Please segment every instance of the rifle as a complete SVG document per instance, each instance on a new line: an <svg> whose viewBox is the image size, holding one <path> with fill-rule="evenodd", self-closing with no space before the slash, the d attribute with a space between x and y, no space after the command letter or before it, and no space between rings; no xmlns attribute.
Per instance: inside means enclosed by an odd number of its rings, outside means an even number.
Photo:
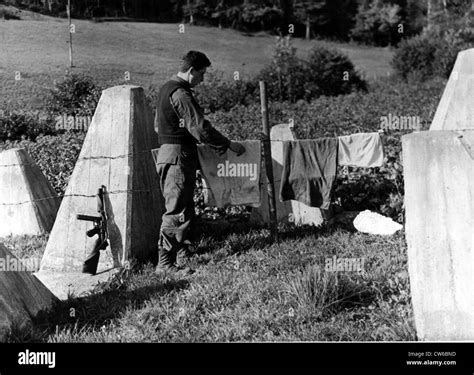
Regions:
<svg viewBox="0 0 474 375"><path fill-rule="evenodd" d="M84 262L82 272L96 275L100 254L100 250L105 250L109 244L108 242L107 217L104 198L105 190L105 186L102 185L98 190L97 197L97 209L100 216L93 216L78 214L76 219L86 221L90 221L94 223L94 228L86 231L86 235L89 237L98 236L95 242L92 250Z"/></svg>

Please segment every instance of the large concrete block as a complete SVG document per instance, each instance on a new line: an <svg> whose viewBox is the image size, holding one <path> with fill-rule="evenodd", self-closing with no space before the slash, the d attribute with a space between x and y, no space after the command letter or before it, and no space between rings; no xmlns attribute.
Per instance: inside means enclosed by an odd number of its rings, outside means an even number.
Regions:
<svg viewBox="0 0 474 375"><path fill-rule="evenodd" d="M408 247L408 261L413 308L418 337L422 340L474 340L474 173L474 131L434 131L414 133L402 137L405 190L406 224L406 236Z"/></svg>
<svg viewBox="0 0 474 375"><path fill-rule="evenodd" d="M153 115L146 103L143 88L134 86L118 86L104 90L85 139L83 146L67 188L42 260L40 272L49 271L81 272L82 264L92 247L96 237L90 238L86 237L86 230L92 228L92 223L77 220L76 214L97 215L97 190L103 184L106 188L105 202L111 246L101 253L98 272L125 265L133 258L144 262L155 254L161 220L161 213L158 177L155 169L151 150L158 147L157 137L153 127Z"/></svg>
<svg viewBox="0 0 474 375"><path fill-rule="evenodd" d="M33 325L32 320L40 311L48 310L57 299L41 282L22 265L19 260L10 253L3 244L0 244L0 263L1 267L0 272L0 342L4 342L12 329L31 329Z"/></svg>
<svg viewBox="0 0 474 375"><path fill-rule="evenodd" d="M456 62L454 66L431 125L430 130L445 130L468 129L474 129L474 48L462 51L458 54Z"/></svg>
<svg viewBox="0 0 474 375"><path fill-rule="evenodd" d="M277 220L284 223L292 222L298 225L308 224L318 226L323 223L323 214L319 208L311 207L301 202L292 200L280 202L279 195L283 165L283 143L280 141L286 141L295 140L293 132L288 124L280 124L272 127L270 131L271 149L273 164L273 169L277 216ZM266 171L263 166L261 176L261 191L262 203L260 207L253 209L250 218L251 223L261 224L270 222L268 200Z"/></svg>
<svg viewBox="0 0 474 375"><path fill-rule="evenodd" d="M16 148L0 152L0 237L11 235L36 235L51 231L59 206L59 198L37 165L24 149Z"/></svg>

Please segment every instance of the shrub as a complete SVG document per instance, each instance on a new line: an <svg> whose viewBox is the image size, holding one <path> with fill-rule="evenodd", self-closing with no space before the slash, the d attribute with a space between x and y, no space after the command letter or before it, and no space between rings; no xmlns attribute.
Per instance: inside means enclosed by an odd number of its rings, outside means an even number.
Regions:
<svg viewBox="0 0 474 375"><path fill-rule="evenodd" d="M197 99L200 104L206 111L213 112L217 110L222 110L227 111L236 105L248 105L258 97L257 93L258 83L259 82L236 79L226 81L223 77L223 73L219 71L210 72L206 77L206 81L195 89Z"/></svg>
<svg viewBox="0 0 474 375"><path fill-rule="evenodd" d="M417 36L410 39L404 39L395 53L391 63L393 67L399 75L405 79L416 79L420 80L429 78L434 76L436 72L434 66L435 56L440 44L439 40L430 39L423 36Z"/></svg>
<svg viewBox="0 0 474 375"><path fill-rule="evenodd" d="M470 40L469 35L463 33L463 31L456 31L451 30L451 31L446 32L435 53L434 64L434 69L437 75L441 77L448 78L450 75L455 63L458 53L465 49L471 48L474 40Z"/></svg>
<svg viewBox="0 0 474 375"><path fill-rule="evenodd" d="M305 61L296 57L296 49L292 47L290 37L278 38L272 63L264 68L257 77L260 80L264 80L267 84L268 97L274 100L295 102L301 99L309 101L322 95L330 96L344 94L357 90L367 90L367 85L356 72L352 63L349 58L337 50L318 46L314 47L309 54L309 61Z"/></svg>
<svg viewBox="0 0 474 375"><path fill-rule="evenodd" d="M392 65L398 74L405 79L423 80L436 76L448 78L452 70L459 52L470 47L469 36L462 31L455 31L451 30L445 32L441 35L429 34L423 36L419 36L409 39L403 40L395 53L392 61Z"/></svg>
<svg viewBox="0 0 474 375"><path fill-rule="evenodd" d="M2 18L6 20L20 20L21 18L16 14L6 9L0 9L0 18Z"/></svg>
<svg viewBox="0 0 474 375"><path fill-rule="evenodd" d="M0 111L0 141L4 141L8 140L13 141L25 138L33 141L41 134L47 135L55 133L55 125L52 117L42 118L33 114L24 112L14 111Z"/></svg>
<svg viewBox="0 0 474 375"><path fill-rule="evenodd" d="M257 79L265 81L267 86L267 94L269 99L281 101L288 100L291 102L295 102L300 99L309 99L310 97L306 91L306 86L309 76L306 62L296 57L296 48L292 46L290 37L281 38L277 36L275 49L272 62L268 65L258 74Z"/></svg>
<svg viewBox="0 0 474 375"><path fill-rule="evenodd" d="M48 109L54 114L69 115L92 116L94 112L101 95L102 90L99 86L95 84L92 78L86 75L80 74L67 74L63 80L55 84L55 88L50 93L46 100Z"/></svg>
<svg viewBox="0 0 474 375"><path fill-rule="evenodd" d="M353 91L362 90L367 91L367 84L359 75L355 70L354 66L348 57L336 50L322 47L315 47L310 51L309 58L308 74L310 78L308 89L312 94L311 97L317 97L322 95L331 96L347 94Z"/></svg>

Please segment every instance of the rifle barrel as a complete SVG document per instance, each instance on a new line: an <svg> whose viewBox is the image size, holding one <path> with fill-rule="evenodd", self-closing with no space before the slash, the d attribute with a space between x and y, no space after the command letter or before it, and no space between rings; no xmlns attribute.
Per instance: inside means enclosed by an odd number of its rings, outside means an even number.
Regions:
<svg viewBox="0 0 474 375"><path fill-rule="evenodd" d="M101 217L99 216L94 216L78 214L77 217L78 220L90 221L97 222L101 220Z"/></svg>

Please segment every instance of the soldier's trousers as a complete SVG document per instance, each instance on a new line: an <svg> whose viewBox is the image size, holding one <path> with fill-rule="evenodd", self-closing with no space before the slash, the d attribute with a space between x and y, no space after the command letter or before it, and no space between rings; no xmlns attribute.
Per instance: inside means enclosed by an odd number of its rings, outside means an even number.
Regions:
<svg viewBox="0 0 474 375"><path fill-rule="evenodd" d="M177 251L186 246L192 238L192 226L195 214L194 207L194 193L196 174L196 164L192 162L185 164L180 163L174 164L163 163L156 166L160 184L160 188L164 198L165 204L165 211L162 217L162 222L160 230L160 237L158 245L169 251Z"/></svg>

